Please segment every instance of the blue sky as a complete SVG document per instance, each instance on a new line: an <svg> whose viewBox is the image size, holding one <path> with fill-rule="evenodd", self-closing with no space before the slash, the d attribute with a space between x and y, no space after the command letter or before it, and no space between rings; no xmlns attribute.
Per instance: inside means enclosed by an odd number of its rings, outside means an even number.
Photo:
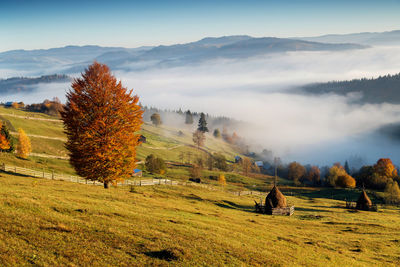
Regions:
<svg viewBox="0 0 400 267"><path fill-rule="evenodd" d="M78 1L74 0L64 1L55 0L49 1L39 1L16 0L10 1L0 0L0 51L16 49L32 49L58 47L68 45L85 45L90 44L106 46L114 46L135 47L143 45L152 45L181 43L195 40L210 36L245 34L255 36L275 36L279 37L302 36L312 36L333 33L346 33L370 31L384 31L400 29L400 0L380 1L344 1L340 0L332 1L299 1L277 0L273 1L241 0L205 0L197 1L183 0L111 1Z"/></svg>

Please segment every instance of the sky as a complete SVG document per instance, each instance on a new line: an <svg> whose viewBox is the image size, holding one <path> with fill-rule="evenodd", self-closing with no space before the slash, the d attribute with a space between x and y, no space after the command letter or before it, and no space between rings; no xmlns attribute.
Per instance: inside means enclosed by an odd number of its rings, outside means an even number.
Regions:
<svg viewBox="0 0 400 267"><path fill-rule="evenodd" d="M298 1L278 0L271 1L245 0L204 0L200 1L166 0L126 1L80 0L58 1L0 0L0 51L19 49L42 49L72 45L92 45L134 47L149 45L183 43L211 36L237 35L244 34L258 37L265 36L288 37L314 36L332 33L347 33L371 31L388 31L398 29L400 25L400 0L365 1L353 0L319 1L313 0Z"/></svg>

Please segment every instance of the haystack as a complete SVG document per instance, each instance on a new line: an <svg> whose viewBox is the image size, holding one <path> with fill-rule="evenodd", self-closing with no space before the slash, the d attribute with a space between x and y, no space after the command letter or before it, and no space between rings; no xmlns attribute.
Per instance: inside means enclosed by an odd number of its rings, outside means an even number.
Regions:
<svg viewBox="0 0 400 267"><path fill-rule="evenodd" d="M370 210L372 206L372 202L366 193L365 190L363 190L358 200L357 199L356 209L363 210Z"/></svg>
<svg viewBox="0 0 400 267"><path fill-rule="evenodd" d="M279 208L286 208L287 206L286 198L285 197L275 185L267 196L265 202L266 209Z"/></svg>

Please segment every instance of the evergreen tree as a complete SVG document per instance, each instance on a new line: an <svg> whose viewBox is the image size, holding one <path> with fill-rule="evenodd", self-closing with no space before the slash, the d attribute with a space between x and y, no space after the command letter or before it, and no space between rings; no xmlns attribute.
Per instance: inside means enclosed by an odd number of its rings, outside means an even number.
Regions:
<svg viewBox="0 0 400 267"><path fill-rule="evenodd" d="M347 159L345 162L344 168L347 173L350 174L350 170L349 165Z"/></svg>
<svg viewBox="0 0 400 267"><path fill-rule="evenodd" d="M193 116L191 112L189 111L191 110L187 110L185 113L186 115L185 120L185 124L193 124Z"/></svg>
<svg viewBox="0 0 400 267"><path fill-rule="evenodd" d="M205 115L206 114L202 113L201 112L199 121L198 126L198 131L200 131L204 133L209 131L207 127L207 123L206 120Z"/></svg>

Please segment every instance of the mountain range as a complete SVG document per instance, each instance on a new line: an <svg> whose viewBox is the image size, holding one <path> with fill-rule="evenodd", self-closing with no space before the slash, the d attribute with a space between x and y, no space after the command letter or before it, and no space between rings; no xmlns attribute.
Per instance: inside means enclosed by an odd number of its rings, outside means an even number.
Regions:
<svg viewBox="0 0 400 267"><path fill-rule="evenodd" d="M371 45L376 46L383 45L387 46L396 45L400 45L400 30L393 30L395 31L377 32L369 32L346 34L332 34L313 37L296 37L292 39L295 39L316 42L331 43L354 43L366 45Z"/></svg>
<svg viewBox="0 0 400 267"><path fill-rule="evenodd" d="M59 73L68 74L81 72L86 66L95 60L107 64L113 69L121 69L140 70L153 67L171 67L184 65L216 58L231 59L237 59L246 58L273 53L280 53L294 51L330 51L360 49L366 48L368 46L357 44L333 44L283 38L266 37L256 38L244 35L241 36L208 37L195 42L165 46L163 45L152 47L127 48L119 47L81 46L69 46L44 50L16 50L0 53L0 69L29 70L27 71L39 70L43 71L37 75L44 75L54 73ZM45 71L51 69L50 73Z"/></svg>

